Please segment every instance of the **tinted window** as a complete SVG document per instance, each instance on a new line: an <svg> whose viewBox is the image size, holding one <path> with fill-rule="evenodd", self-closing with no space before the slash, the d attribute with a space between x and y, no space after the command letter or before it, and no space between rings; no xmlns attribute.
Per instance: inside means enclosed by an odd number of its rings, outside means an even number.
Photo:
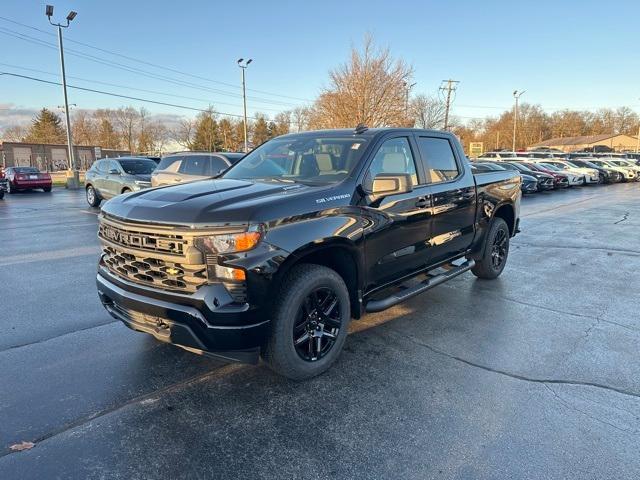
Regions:
<svg viewBox="0 0 640 480"><path fill-rule="evenodd" d="M376 154L371 164L369 172L372 179L379 174L410 174L414 185L418 183L414 158L407 138L402 137L388 140L383 143Z"/></svg>
<svg viewBox="0 0 640 480"><path fill-rule="evenodd" d="M212 156L210 159L210 166L209 175L215 175L220 172L224 170L228 167L228 163L223 158L216 156Z"/></svg>
<svg viewBox="0 0 640 480"><path fill-rule="evenodd" d="M209 156L193 155L195 156L186 156L182 162L179 171L184 174L191 175L203 176L210 175L209 170Z"/></svg>
<svg viewBox="0 0 640 480"><path fill-rule="evenodd" d="M157 170L167 170L171 168L172 171L176 171L177 167L176 163L180 161L184 157L175 155L173 156L169 156L162 158L158 165Z"/></svg>
<svg viewBox="0 0 640 480"><path fill-rule="evenodd" d="M39 171L37 168L31 167L14 167L14 172L17 173L39 173Z"/></svg>
<svg viewBox="0 0 640 480"><path fill-rule="evenodd" d="M140 174L145 175L151 174L156 168L157 164L153 160L145 159L128 159L126 160L120 160L119 162L122 168L127 174L136 175Z"/></svg>
<svg viewBox="0 0 640 480"><path fill-rule="evenodd" d="M459 175L458 167L450 144L447 139L428 137L418 137L418 144L422 157L425 162L425 168L428 180L432 183L444 182L453 179Z"/></svg>

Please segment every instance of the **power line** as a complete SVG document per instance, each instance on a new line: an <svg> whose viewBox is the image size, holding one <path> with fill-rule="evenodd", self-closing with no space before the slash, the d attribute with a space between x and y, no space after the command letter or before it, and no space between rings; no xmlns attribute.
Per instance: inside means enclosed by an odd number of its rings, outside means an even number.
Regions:
<svg viewBox="0 0 640 480"><path fill-rule="evenodd" d="M86 43L70 39L66 39L69 42L80 45L129 60L164 70L170 71L182 75L206 81L212 83L218 84L235 88L241 88L237 85L210 79L202 76L193 74L180 70L139 59L110 50L99 47ZM307 102L310 102L311 100L303 98L275 93L256 89L247 89L247 90L267 95ZM1 20L52 36L52 33L42 29L13 20L0 15Z"/></svg>
<svg viewBox="0 0 640 480"><path fill-rule="evenodd" d="M194 111L209 113L240 118L244 117L241 115L193 107L165 102L120 94L94 89L71 85L68 84L67 87L77 90L100 94L137 101L171 107L184 109ZM19 78L35 81L42 83L60 86L62 83L47 80L35 77L8 72L0 72L0 75L7 75ZM248 117L254 120L258 120L260 117Z"/></svg>
<svg viewBox="0 0 640 480"><path fill-rule="evenodd" d="M446 90L445 116L444 123L444 130L448 130L448 122L449 118L450 106L452 101L451 96L457 89L457 84L461 82L455 80L449 79L447 80L443 80L443 84L439 90L444 92Z"/></svg>
<svg viewBox="0 0 640 480"><path fill-rule="evenodd" d="M205 102L209 102L210 100L199 98L174 94L158 91L145 89L107 82L75 76L68 75L68 78L109 86L110 86L148 93L156 94L171 97L198 101ZM58 74L37 69L19 66L0 62L0 65L7 67L54 76L58 77ZM215 105L223 105L232 106L240 108L243 106L241 105L218 101L214 101ZM277 112L281 112L283 110L267 107L260 107L260 110L269 110Z"/></svg>
<svg viewBox="0 0 640 480"><path fill-rule="evenodd" d="M64 50L74 56L86 59L90 61L129 72L167 82L175 85L187 87L237 98L242 98L241 94L215 89L198 84L165 76L113 61L103 59L87 53L68 48ZM40 39L2 27L0 27L0 33L15 38L52 49L58 49L55 45ZM294 104L288 102L264 99L257 97L249 97L253 102L284 106L298 106Z"/></svg>

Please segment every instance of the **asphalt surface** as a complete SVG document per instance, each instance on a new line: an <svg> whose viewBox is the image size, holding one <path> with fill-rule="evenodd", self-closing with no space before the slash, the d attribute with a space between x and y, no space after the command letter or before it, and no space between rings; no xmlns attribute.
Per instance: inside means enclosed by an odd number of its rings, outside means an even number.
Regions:
<svg viewBox="0 0 640 480"><path fill-rule="evenodd" d="M105 478L369 478L374 479L423 478L513 478L638 479L640 466L640 183L580 188L531 196L523 199L521 233L513 240L508 266L499 280L481 281L467 273L396 308L355 321L340 360L327 374L298 384L276 376L263 366L242 366L200 357L131 331L111 319L98 302L94 282L98 248L95 211L86 206L82 192L22 193L0 200L0 479ZM16 453L9 447L24 441L33 442L34 448Z"/></svg>

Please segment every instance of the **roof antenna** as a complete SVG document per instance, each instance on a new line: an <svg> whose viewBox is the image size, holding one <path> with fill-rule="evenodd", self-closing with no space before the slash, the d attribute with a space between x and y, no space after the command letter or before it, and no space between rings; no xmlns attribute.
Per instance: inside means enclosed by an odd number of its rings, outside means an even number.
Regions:
<svg viewBox="0 0 640 480"><path fill-rule="evenodd" d="M363 133L368 130L368 128L365 124L361 123L360 123L356 126L355 131L356 132L354 133L359 134Z"/></svg>

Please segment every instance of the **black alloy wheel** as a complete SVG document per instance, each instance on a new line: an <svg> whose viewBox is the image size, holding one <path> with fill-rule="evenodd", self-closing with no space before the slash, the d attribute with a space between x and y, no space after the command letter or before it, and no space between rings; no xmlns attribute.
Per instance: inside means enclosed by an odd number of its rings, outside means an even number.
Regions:
<svg viewBox="0 0 640 480"><path fill-rule="evenodd" d="M491 260L493 267L497 270L501 268L507 257L508 247L508 236L505 230L501 229L497 231L492 243L491 252Z"/></svg>
<svg viewBox="0 0 640 480"><path fill-rule="evenodd" d="M330 352L334 345L342 325L341 311L342 311L338 295L330 287L321 287L314 290L307 295L299 309L297 317L293 327L292 338L296 352L302 359L308 362L313 362L322 358Z"/></svg>

